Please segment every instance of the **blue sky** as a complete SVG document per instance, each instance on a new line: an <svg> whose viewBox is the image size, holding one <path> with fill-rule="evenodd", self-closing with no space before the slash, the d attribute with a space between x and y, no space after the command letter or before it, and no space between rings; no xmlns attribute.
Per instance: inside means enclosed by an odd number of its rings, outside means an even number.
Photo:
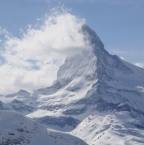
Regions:
<svg viewBox="0 0 144 145"><path fill-rule="evenodd" d="M110 52L111 54L115 54L123 58L127 61L138 65L144 68L144 4L143 0L88 0L60 0L62 1L54 0L2 0L0 3L0 33L1 45L0 49L3 50L5 46L9 46L8 50L13 49L12 44L19 46L25 42L24 35L28 35L25 38L29 38L28 33L32 33L34 31L35 35L37 32L32 28L41 27L43 22L45 18L51 16L51 10L57 7L66 7L71 15L69 19L73 20L72 15L81 20L85 19L86 23L96 32L103 42L106 50ZM15 91L19 89L18 85L26 90L27 86L32 87L33 90L36 87L42 87L49 84L43 82L44 78L34 81L36 79L30 80L29 81L25 78L23 78L22 74L19 77L23 79L23 81L19 82L17 76L18 72L18 68L14 69L16 70L12 70L15 73L11 76L9 75L5 78L8 79L15 75L11 81L10 80L10 85L17 86L11 90L4 89L0 91L2 93ZM11 70L11 69L3 65L5 59L3 57L8 57L8 52L7 55L3 55L1 58L1 66L5 69ZM4 42L4 36L11 35L13 38L9 41ZM33 68L39 68L35 63L30 69L29 67L29 72L32 73L30 70ZM41 60L29 60L29 62L41 62ZM20 52L18 57L13 58L13 62L20 57ZM26 67L28 62L20 62ZM35 70L36 76L44 72L39 73ZM73 47L79 47L83 45L79 44ZM71 23L72 27L76 24ZM10 67L11 64L6 60ZM57 71L57 68L52 68L56 71ZM28 73L29 78L32 76ZM29 83L31 80L34 84ZM53 60L53 62L57 62L57 60ZM36 86L39 82L40 86ZM80 39L81 35L77 37ZM42 36L46 36L43 33ZM62 53L65 51L63 49ZM21 73L24 73L23 70ZM15 47L15 51L17 50ZM30 64L27 65L30 66ZM6 84L3 85L6 86Z"/></svg>
<svg viewBox="0 0 144 145"><path fill-rule="evenodd" d="M36 25L34 24L38 23L37 18L40 18L49 13L50 9L59 6L63 5L67 8L71 9L71 13L81 18L85 18L87 23L91 28L95 30L105 45L105 47L110 53L119 55L123 57L128 61L133 63L138 62L144 63L143 57L144 55L144 0L121 0L116 2L113 0L109 0L107 3L107 0L78 0L64 0L60 2L56 0L47 1L45 0L6 0L4 1L0 1L0 26L6 29L14 35L16 36L20 36L20 29L24 29L29 24Z"/></svg>

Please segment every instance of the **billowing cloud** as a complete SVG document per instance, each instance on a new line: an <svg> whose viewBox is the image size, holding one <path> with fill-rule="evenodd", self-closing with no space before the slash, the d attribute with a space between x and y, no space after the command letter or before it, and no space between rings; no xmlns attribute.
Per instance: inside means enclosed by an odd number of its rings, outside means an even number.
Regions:
<svg viewBox="0 0 144 145"><path fill-rule="evenodd" d="M42 24L40 26L30 27L23 33L21 39L13 36L8 36L6 40L3 44L1 51L0 75L1 76L0 83L1 85L0 90L0 94L17 92L20 89L26 89L26 90L49 86L56 79L56 75L59 67L63 63L65 58L80 52L87 47L87 43L84 40L84 36L80 31L82 26L85 22L85 20L79 19L72 15L67 12L60 13L56 12L51 15L45 17Z"/></svg>

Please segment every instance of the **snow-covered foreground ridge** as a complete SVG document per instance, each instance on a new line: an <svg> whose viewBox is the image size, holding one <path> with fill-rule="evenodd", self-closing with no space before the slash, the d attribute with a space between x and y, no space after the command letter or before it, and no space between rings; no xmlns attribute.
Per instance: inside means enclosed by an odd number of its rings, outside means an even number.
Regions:
<svg viewBox="0 0 144 145"><path fill-rule="evenodd" d="M87 36L87 40L92 47L84 50L80 54L67 58L64 63L59 69L57 75L57 79L51 87L43 88L36 90L32 93L22 90L14 94L0 97L0 110L13 110L21 113L41 123L48 127L62 131L66 131L81 138L90 145L116 145L131 145L144 144L144 69L140 68L121 59L115 55L110 55L104 48L104 46L97 34L87 26L85 24L80 32Z"/></svg>
<svg viewBox="0 0 144 145"><path fill-rule="evenodd" d="M26 144L33 145L88 145L81 140L71 135L47 129L47 128L32 120L28 118L27 118L20 114L15 112L5 111L0 111L0 145L28 145Z"/></svg>

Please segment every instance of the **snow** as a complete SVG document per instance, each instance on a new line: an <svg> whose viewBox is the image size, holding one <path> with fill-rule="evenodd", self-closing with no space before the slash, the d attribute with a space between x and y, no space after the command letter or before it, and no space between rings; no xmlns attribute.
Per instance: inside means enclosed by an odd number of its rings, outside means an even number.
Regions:
<svg viewBox="0 0 144 145"><path fill-rule="evenodd" d="M62 114L60 113L55 111L55 112L50 111L46 110L38 109L40 110L36 110L36 111L31 113L26 116L32 118L37 118L47 116L59 116Z"/></svg>
<svg viewBox="0 0 144 145"><path fill-rule="evenodd" d="M15 145L19 144L28 145L26 144L33 145L78 145L87 145L86 143L79 139L68 134L48 129L40 124L28 118L27 118L20 114L15 112L5 111L0 111L0 144L3 145L7 144L9 145L13 144Z"/></svg>
<svg viewBox="0 0 144 145"><path fill-rule="evenodd" d="M27 118L18 115L17 121L25 120L25 126L28 126L30 131L34 129L33 123L28 118L33 118L46 126L45 128L38 123L35 123L39 126L37 131L31 135L32 140L33 144L37 145L37 138L44 140L48 140L51 144L62 144L62 145L75 143L70 138L68 132L73 135L79 137L90 145L131 145L144 145L144 74L144 70L125 61L114 55L110 55L104 48L103 44L95 32L85 25L82 29L82 33L88 36L88 40L92 47L84 50L78 55L67 58L64 64L60 68L57 75L57 79L51 87L43 88L29 92L22 90L17 93L5 96L0 96L0 110L13 110L27 116ZM1 133L3 134L12 130L6 130L6 129L21 126L18 123L14 124L10 123L6 124L9 115L7 115L5 119L0 124L6 126ZM59 130L59 132L47 129L46 127L53 129ZM30 135L25 135L23 136L27 137ZM40 136L39 130L42 134Z"/></svg>
<svg viewBox="0 0 144 145"><path fill-rule="evenodd" d="M78 125L76 129L71 132L71 134L78 136L82 139L84 140L90 145L98 144L99 145L103 144L104 145L115 145L115 144L119 145L123 145L128 144L128 145L135 144L140 144L142 145L144 143L144 139L140 137L144 136L144 130L139 130L132 126L132 123L135 122L135 119L132 119L128 112L121 112L123 113L109 114L108 114L104 116L95 115L91 115L86 118ZM139 123L139 120L137 120L137 123ZM141 142L136 142L139 140Z"/></svg>

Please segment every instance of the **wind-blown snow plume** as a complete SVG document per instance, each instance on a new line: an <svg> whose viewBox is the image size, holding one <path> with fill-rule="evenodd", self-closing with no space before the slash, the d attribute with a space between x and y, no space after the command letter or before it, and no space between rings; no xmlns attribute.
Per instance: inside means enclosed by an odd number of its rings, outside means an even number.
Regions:
<svg viewBox="0 0 144 145"><path fill-rule="evenodd" d="M138 63L134 63L135 65L139 67L144 68L144 63L140 62L136 62Z"/></svg>
<svg viewBox="0 0 144 145"><path fill-rule="evenodd" d="M80 31L82 26L85 22L85 20L79 19L75 16L72 15L65 11L60 13L58 12L54 12L50 15L45 17L41 26L31 27L30 25L26 32L22 32L22 37L18 38L13 36L9 36L3 44L3 48L1 52L1 56L3 61L1 62L0 71L1 80L0 81L2 87L0 89L0 94L5 93L9 93L14 92L22 88L27 90L28 89L32 89L50 85L56 77L57 70L67 56L75 55L76 53L80 53L82 49L84 49L89 46L84 40L84 36Z"/></svg>

